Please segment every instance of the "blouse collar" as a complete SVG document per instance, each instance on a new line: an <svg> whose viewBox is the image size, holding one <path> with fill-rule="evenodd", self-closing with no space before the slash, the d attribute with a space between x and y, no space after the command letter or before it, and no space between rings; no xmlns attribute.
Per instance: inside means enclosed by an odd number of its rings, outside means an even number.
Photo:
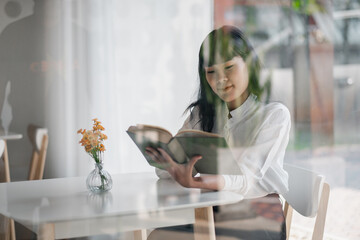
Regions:
<svg viewBox="0 0 360 240"><path fill-rule="evenodd" d="M251 111L249 110L254 110L254 107L257 103L257 96L253 94L249 94L248 98L246 99L244 103L237 108L229 112L229 115L231 115L231 117L228 121L231 123L232 122L238 122L245 118Z"/></svg>

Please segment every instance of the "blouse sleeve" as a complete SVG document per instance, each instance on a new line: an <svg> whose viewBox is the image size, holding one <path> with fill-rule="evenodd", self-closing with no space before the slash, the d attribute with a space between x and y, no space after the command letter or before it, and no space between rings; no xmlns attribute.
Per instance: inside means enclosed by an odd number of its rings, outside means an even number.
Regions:
<svg viewBox="0 0 360 240"><path fill-rule="evenodd" d="M228 190L240 192L248 198L264 196L270 193L280 193L288 190L288 176L286 172L283 168L283 160L288 142L291 123L290 114L288 110L285 106L279 104L280 107L277 107L266 116L258 131L257 131L254 143L249 147L238 152L234 148L234 153L243 175L223 175L225 182L224 190Z"/></svg>

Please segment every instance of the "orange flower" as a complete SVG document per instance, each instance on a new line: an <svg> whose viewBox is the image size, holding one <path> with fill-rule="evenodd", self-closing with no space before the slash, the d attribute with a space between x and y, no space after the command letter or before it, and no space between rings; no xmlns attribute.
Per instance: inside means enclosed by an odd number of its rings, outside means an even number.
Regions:
<svg viewBox="0 0 360 240"><path fill-rule="evenodd" d="M93 119L93 126L92 130L80 129L76 132L79 134L82 134L82 139L78 142L83 146L84 146L86 152L92 156L96 162L100 162L100 152L104 152L106 150L103 141L107 139L107 135L103 134L104 133L100 132L106 129L102 126L100 121L96 118Z"/></svg>
<svg viewBox="0 0 360 240"><path fill-rule="evenodd" d="M96 127L98 129L96 130L102 131L106 129L101 125L100 124Z"/></svg>
<svg viewBox="0 0 360 240"><path fill-rule="evenodd" d="M105 151L105 148L103 144L100 144L100 148L98 149L102 152Z"/></svg>
<svg viewBox="0 0 360 240"><path fill-rule="evenodd" d="M86 145L85 148L86 152L88 152L92 150L92 149L91 145Z"/></svg>
<svg viewBox="0 0 360 240"><path fill-rule="evenodd" d="M107 136L105 134L101 133L100 134L100 139L102 140L106 140L107 138Z"/></svg>

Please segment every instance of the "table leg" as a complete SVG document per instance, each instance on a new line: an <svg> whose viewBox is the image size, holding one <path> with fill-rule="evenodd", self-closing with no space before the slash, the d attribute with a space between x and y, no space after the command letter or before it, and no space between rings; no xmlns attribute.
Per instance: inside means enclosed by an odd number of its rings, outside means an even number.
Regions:
<svg viewBox="0 0 360 240"><path fill-rule="evenodd" d="M10 227L9 225L10 229L10 239L12 240L16 240L15 228L15 224L13 219L10 219Z"/></svg>
<svg viewBox="0 0 360 240"><path fill-rule="evenodd" d="M215 227L213 213L213 208L211 207L205 207L203 208L199 208L195 209L195 215L194 234L195 240L215 240L216 238L215 231Z"/></svg>
<svg viewBox="0 0 360 240"><path fill-rule="evenodd" d="M37 238L39 240L54 240L55 238L55 228L54 224L48 223L50 224L43 224L39 226L39 230Z"/></svg>
<svg viewBox="0 0 360 240"><path fill-rule="evenodd" d="M147 236L146 229L140 229L142 230L138 230L134 231L134 240L146 240L147 238Z"/></svg>
<svg viewBox="0 0 360 240"><path fill-rule="evenodd" d="M146 240L147 236L146 231L146 229L142 229L134 231L134 240Z"/></svg>

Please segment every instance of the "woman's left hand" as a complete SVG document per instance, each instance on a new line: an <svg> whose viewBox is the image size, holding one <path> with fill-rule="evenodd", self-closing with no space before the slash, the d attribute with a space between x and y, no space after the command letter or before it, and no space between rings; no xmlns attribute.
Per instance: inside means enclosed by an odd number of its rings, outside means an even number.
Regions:
<svg viewBox="0 0 360 240"><path fill-rule="evenodd" d="M174 161L171 157L164 149L160 148L155 149L150 147L146 147L146 152L156 163L162 164L172 177L181 185L185 187L192 188L196 188L200 187L198 183L199 183L200 178L192 176L194 166L198 160L202 159L202 156L196 156L192 157L188 163L183 164L179 164Z"/></svg>

